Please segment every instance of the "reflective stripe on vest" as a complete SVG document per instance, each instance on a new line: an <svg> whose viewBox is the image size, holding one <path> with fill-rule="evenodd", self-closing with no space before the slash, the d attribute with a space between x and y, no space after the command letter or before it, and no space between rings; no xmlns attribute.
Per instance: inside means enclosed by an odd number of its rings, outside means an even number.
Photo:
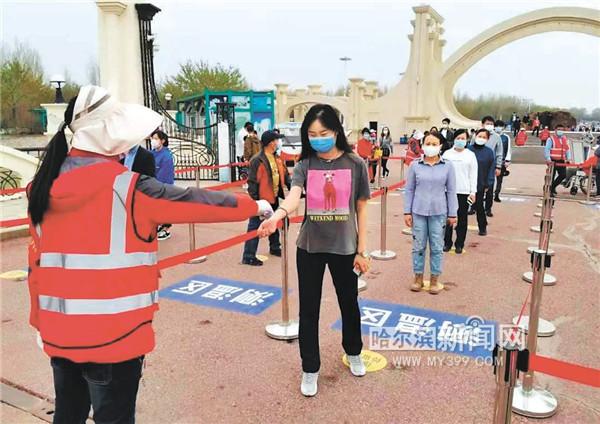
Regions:
<svg viewBox="0 0 600 424"><path fill-rule="evenodd" d="M567 140L565 136L560 137L560 138L555 135L551 135L552 142L552 146L550 150L550 155L551 159L556 160L566 160L566 153L569 148Z"/></svg>
<svg viewBox="0 0 600 424"><path fill-rule="evenodd" d="M153 291L148 293L109 299L67 299L51 296L39 295L39 305L40 309L52 312L56 312L68 315L97 315L114 314L132 311L150 306L158 302L158 291Z"/></svg>
<svg viewBox="0 0 600 424"><path fill-rule="evenodd" d="M68 269L97 269L101 270L129 268L140 266L151 266L157 263L157 252L138 252L126 253L125 247L127 216L126 200L129 188L135 173L129 172L124 172L115 178L113 186L113 196L111 218L110 251L106 254L81 254L45 252L40 255L40 267L52 267Z"/></svg>

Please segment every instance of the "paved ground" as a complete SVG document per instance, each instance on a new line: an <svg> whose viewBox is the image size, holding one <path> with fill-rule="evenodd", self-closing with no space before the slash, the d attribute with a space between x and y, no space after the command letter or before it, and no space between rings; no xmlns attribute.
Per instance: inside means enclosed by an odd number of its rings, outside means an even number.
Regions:
<svg viewBox="0 0 600 424"><path fill-rule="evenodd" d="M148 358L138 402L139 423L275 422L298 423L360 422L463 423L491 422L494 384L491 367L469 363L452 367L454 356L435 353L409 353L415 356L440 356L448 359L445 366L392 366L399 352L383 352L391 364L383 370L359 379L352 377L341 362L341 333L330 328L340 316L330 278L326 278L322 302L321 321L321 344L322 366L319 396L305 400L299 392L300 367L297 342L290 343L271 340L264 335L264 324L280 318L280 302L258 316L252 316L163 299L155 321L158 346ZM443 277L447 290L436 297L423 293L415 294L406 289L411 279L410 238L402 235L402 195L389 196L388 247L399 255L390 262L374 262L372 271L366 276L369 287L360 297L469 316L474 314L506 324L518 313L530 287L520 279L523 272L530 269L527 247L537 243L537 236L528 229L540 221L534 217L544 171L543 165L513 165L511 176L505 180L505 196L520 200L495 204L487 238L469 231L465 255L446 254ZM557 252L551 271L559 280L557 285L543 289L542 317L555 323L557 335L539 341L539 354L600 369L598 333L600 327L598 285L600 281L600 210L577 203L567 194L556 205L552 248ZM53 397L52 379L48 358L36 347L34 333L27 323L29 301L25 282L2 281L2 378L42 396ZM270 258L262 269L240 266L241 245L211 256L205 264L176 266L162 273L161 288L197 273L271 285L280 285L280 260ZM599 390L539 374L536 382L550 389L559 401L559 412L548 423L595 423L600 421ZM1 271L25 268L27 238L3 241ZM245 232L245 223L197 226L199 245L205 245ZM175 226L171 240L160 243L161 258L187 250L187 225ZM379 203L370 205L369 227L370 249L379 248ZM291 254L291 313L297 315L297 293L294 258ZM398 166L395 162L390 183L398 181ZM294 225L289 235L294 243L297 229ZM17 415L1 422L21 422ZM263 240L258 253L268 250ZM529 422L515 415L514 422Z"/></svg>

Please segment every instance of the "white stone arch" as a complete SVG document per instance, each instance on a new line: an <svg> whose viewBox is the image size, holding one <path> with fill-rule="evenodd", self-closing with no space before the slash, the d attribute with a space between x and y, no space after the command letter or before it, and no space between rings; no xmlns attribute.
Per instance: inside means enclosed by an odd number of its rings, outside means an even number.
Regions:
<svg viewBox="0 0 600 424"><path fill-rule="evenodd" d="M17 173L20 178L20 186L25 187L33 178L37 170L39 161L38 159L30 155L10 147L0 145L0 168L4 168Z"/></svg>
<svg viewBox="0 0 600 424"><path fill-rule="evenodd" d="M323 95L308 95L299 97L293 96L288 96L288 101L285 105L285 118L289 117L292 110L298 106L318 104L328 104L338 110L345 120L347 120L349 116L348 106L346 98L341 98Z"/></svg>
<svg viewBox="0 0 600 424"><path fill-rule="evenodd" d="M440 110L452 120L453 125L469 127L476 125L478 121L473 121L463 116L458 110L454 102L454 88L458 80L477 62L494 51L516 40L537 34L557 31L581 33L600 37L600 10L576 7L553 7L534 11L517 16L502 22L492 27L470 40L444 62L441 80L441 88L438 92L438 102Z"/></svg>

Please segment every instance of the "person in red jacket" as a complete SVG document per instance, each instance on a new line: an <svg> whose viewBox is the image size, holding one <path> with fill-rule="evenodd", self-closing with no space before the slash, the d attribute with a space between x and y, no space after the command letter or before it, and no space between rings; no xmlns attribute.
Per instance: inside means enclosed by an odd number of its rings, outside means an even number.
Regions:
<svg viewBox="0 0 600 424"><path fill-rule="evenodd" d="M550 132L548 128L548 126L545 126L543 130L541 131L539 136L541 144L541 146L545 146L547 139L550 138Z"/></svg>
<svg viewBox="0 0 600 424"><path fill-rule="evenodd" d="M372 142L369 128L364 127L362 131L362 137L358 140L357 145L357 153L365 162L368 168L370 182L373 183L374 181L375 174L374 170L372 166L372 161L374 150L374 146Z"/></svg>
<svg viewBox="0 0 600 424"><path fill-rule="evenodd" d="M408 167L411 164L413 160L418 159L423 155L423 151L421 147L421 141L424 137L423 133L419 131L415 131L413 135L409 140L406 152L405 162Z"/></svg>
<svg viewBox="0 0 600 424"><path fill-rule="evenodd" d="M524 128L521 128L518 133L515 139L515 144L518 146L523 146L525 145L528 138L527 134Z"/></svg>
<svg viewBox="0 0 600 424"><path fill-rule="evenodd" d="M533 121L532 126L532 132L531 134L533 138L534 134L538 136L539 138L540 130L540 125L541 125L538 114L536 115Z"/></svg>
<svg viewBox="0 0 600 424"><path fill-rule="evenodd" d="M101 87L85 86L80 89L78 96L70 101L65 112L65 120L47 147L47 152L28 190L31 241L29 249L30 324L38 330L44 352L51 358L56 396L54 423L85 423L92 405L96 423L134 423L135 405L144 356L153 350L155 342L152 324L154 314L158 309L157 225L164 222L172 223L242 221L254 215L273 213L268 202L252 200L248 197L164 184L151 177L131 172L118 160L162 123L162 116L144 107L120 103ZM66 125L73 133L70 152L65 136Z"/></svg>

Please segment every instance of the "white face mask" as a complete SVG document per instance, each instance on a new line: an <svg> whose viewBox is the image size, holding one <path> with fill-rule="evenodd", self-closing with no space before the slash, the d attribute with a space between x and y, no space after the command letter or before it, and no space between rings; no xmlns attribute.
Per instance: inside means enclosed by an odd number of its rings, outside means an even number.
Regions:
<svg viewBox="0 0 600 424"><path fill-rule="evenodd" d="M487 140L483 138L478 137L475 139L475 143L478 145L485 145L487 142Z"/></svg>
<svg viewBox="0 0 600 424"><path fill-rule="evenodd" d="M151 139L151 147L153 150L157 150L160 146L160 142L159 141L155 139Z"/></svg>
<svg viewBox="0 0 600 424"><path fill-rule="evenodd" d="M495 127L495 132L497 133L501 133L503 130L503 128L501 127Z"/></svg>
<svg viewBox="0 0 600 424"><path fill-rule="evenodd" d="M447 127L448 129L448 124L444 124L446 123L442 124L442 128L446 129Z"/></svg>
<svg viewBox="0 0 600 424"><path fill-rule="evenodd" d="M433 157L439 155L441 147L441 146L424 145L423 150L426 156L429 157Z"/></svg>
<svg viewBox="0 0 600 424"><path fill-rule="evenodd" d="M494 126L491 124L487 124L489 125L485 125L484 128L490 132L492 132L494 130Z"/></svg>

